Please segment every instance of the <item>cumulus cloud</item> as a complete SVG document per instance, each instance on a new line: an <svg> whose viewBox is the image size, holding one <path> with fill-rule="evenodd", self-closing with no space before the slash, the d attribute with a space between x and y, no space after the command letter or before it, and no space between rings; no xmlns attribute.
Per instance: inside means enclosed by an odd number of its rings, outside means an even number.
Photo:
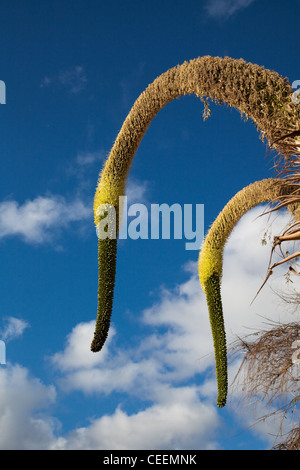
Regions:
<svg viewBox="0 0 300 470"><path fill-rule="evenodd" d="M74 446L78 448L104 448L105 436L116 436L110 439L110 448L141 448L156 447L160 441L165 448L172 448L174 442L184 449L187 441L193 446L195 435L200 448L219 445L212 437L220 424L216 415L206 427L207 441L204 436L200 419L197 432L191 423L192 434L186 420L186 426L180 425L181 435L170 417L176 407L181 410L183 422L185 414L197 416L198 409L202 407L202 416L215 414L217 389L214 374L214 356L211 332L205 298L199 284L195 263L189 263L187 271L189 276L186 282L168 290L164 289L156 303L143 312L142 319L145 329L139 345L125 349L116 345L119 339L114 326L102 360L88 358L88 353L82 351L82 343L89 343L93 330L92 323L78 325L69 337L65 349L53 357L54 366L62 373L60 385L66 392L80 391L87 395L96 394L108 395L115 392L133 395L152 404L142 411L129 415L120 408L111 415L94 420L90 426L78 429L56 443L57 447L66 448ZM266 218L256 218L262 213L260 207L244 217L231 236L224 255L224 276L222 288L226 329L229 344L239 336L246 336L251 328L265 328L266 317L276 321L291 321L295 317L282 310L282 306L270 288L270 283L275 289L282 284L283 266L278 270L277 274L263 290L254 304L250 305L265 275L270 253L270 246L264 246L261 242L266 228ZM267 422L257 428L258 435L271 443L271 439L266 432L273 430L276 424ZM254 410L247 409L238 418L247 427L255 422ZM276 234L287 222L286 217L281 215L269 226ZM233 415L235 408L230 406L243 392L236 389L229 402L228 408ZM184 389L188 397L193 396L193 400L183 404L183 395L175 393ZM166 436L163 421L169 420L169 438L163 438L159 431ZM232 364L229 371L231 383L236 372L236 364ZM123 445L117 430L119 426L127 431L122 433ZM163 399L167 396L180 399L177 403ZM151 440L151 427L157 425L156 432ZM197 385L197 379L200 375L203 379L201 386ZM262 413L264 409L263 403L258 411ZM188 381L189 385L181 386ZM157 421L152 417L157 415Z"/></svg>
<svg viewBox="0 0 300 470"><path fill-rule="evenodd" d="M85 195L83 190L88 183L81 170L77 170L77 176L82 179L82 184L78 185L77 196L70 200L60 195L54 194L43 196L38 196L34 199L25 201L22 205L15 200L7 200L0 202L0 240L9 237L18 237L27 243L38 244L53 242L63 230L73 230L74 227L79 227L78 223L84 222L88 220L93 221L93 202ZM129 180L126 190L127 202L128 206L137 202L143 204L147 204L147 199L148 183L135 180ZM95 161L98 157L102 158L102 152L96 152L94 153L79 153L77 156L77 166L84 169Z"/></svg>
<svg viewBox="0 0 300 470"><path fill-rule="evenodd" d="M130 416L119 408L111 415L104 416L93 421L90 426L78 429L63 437L59 438L53 445L52 449L73 449L78 450L93 449L132 450L140 449L144 450L151 449L198 449L215 449L219 447L215 439L215 431L219 424L219 419L216 409L199 401L196 387L180 387L166 390L163 397L155 404Z"/></svg>
<svg viewBox="0 0 300 470"><path fill-rule="evenodd" d="M0 369L0 449L7 450L31 450L45 449L54 439L54 434L57 424L56 420L48 414L49 408L55 401L56 395L55 389L52 385L46 386L38 379L31 377L28 370L18 365L9 366Z"/></svg>
<svg viewBox="0 0 300 470"><path fill-rule="evenodd" d="M69 202L61 196L57 195L52 195L48 196L39 196L32 200L28 200L21 205L15 200L4 201L0 203L0 239L5 237L14 236L21 237L26 243L41 243L48 242L57 231L67 227L71 224L85 219L91 216L91 208L86 206L80 199Z"/></svg>
<svg viewBox="0 0 300 470"><path fill-rule="evenodd" d="M153 306L143 313L143 322L147 327L148 331L143 335L140 344L131 349L124 349L117 347L117 337L115 326L111 329L108 339L102 354L92 354L87 347L92 337L94 328L94 322L78 324L69 336L64 350L54 355L52 359L54 364L63 374L60 384L66 391L79 390L87 394L100 393L108 394L114 391L133 393L141 398L153 399L159 384L178 383L204 371L214 363L212 342L208 317L205 302L195 272L190 280L173 291L164 291L160 300ZM153 330L163 326L168 329L166 333L154 333Z"/></svg>
<svg viewBox="0 0 300 470"><path fill-rule="evenodd" d="M63 372L67 372L71 370L76 370L80 369L87 370L91 369L100 365L105 361L108 353L108 348L112 338L115 334L114 328L112 327L109 332L109 336L102 350L101 354L96 354L92 352L87 347L93 335L95 325L93 320L90 322L84 322L76 325L66 339L66 345L64 351L56 353L51 357L52 362Z"/></svg>
<svg viewBox="0 0 300 470"><path fill-rule="evenodd" d="M251 5L255 0L207 0L205 6L205 10L208 16L215 19L221 19L226 20L233 15Z"/></svg>
<svg viewBox="0 0 300 470"><path fill-rule="evenodd" d="M275 268L272 276L257 297L255 297L266 276L271 250L271 242L274 236L280 234L283 228L287 226L290 219L287 214L278 214L272 218L268 226L268 216L259 217L263 210L259 207L249 212L242 219L231 235L226 251L224 259L223 285L222 290L225 317L229 330L243 336L249 332L249 328L261 327L266 318L270 318L274 321L290 321L295 320L295 315L287 310L287 307L274 292L291 292L300 288L298 276L292 276L292 282L288 283L284 276L288 271L288 265L283 265ZM291 254L294 250L294 244L282 243L283 251L288 250ZM265 238L266 226L270 242L265 245L261 242ZM275 252L272 263L280 259L279 252Z"/></svg>
<svg viewBox="0 0 300 470"><path fill-rule="evenodd" d="M186 269L187 280L171 289L164 289L156 302L142 313L140 326L141 336L131 347L123 346L122 339L118 334L117 324L113 324L107 341L101 353L97 354L89 352L89 345L94 331L94 321L76 324L68 336L63 349L50 357L57 378L56 385L62 393L69 394L71 403L73 392L84 394L86 401L97 395L103 401L112 396L136 398L136 409L130 412L120 403L112 412L93 417L87 425L74 428L66 434L62 434L55 420L47 413L55 400L55 390L53 386L45 386L39 380L30 378L26 370L19 367L0 370L0 408L2 412L0 420L0 448L103 449L217 449L221 447L219 437L227 428L221 414L216 406L217 387L214 372L214 357L212 339L205 298L198 281L196 263L189 263ZM261 209L256 209L245 216L233 232L225 251L222 293L224 304L224 313L228 342L249 333L249 328L266 328L265 318L284 321L295 320L295 316L283 310L281 305L268 286L272 284L275 289L282 285L282 277L285 267L280 268L252 305L250 304L265 274L271 247L262 245L261 240L264 235L266 219L256 217L261 214ZM267 411L263 403L256 411L250 406L243 408L236 403L243 395L242 387L231 390L225 414L245 429L253 425L258 417ZM273 422L267 421L254 426L252 430L266 447L273 444L273 435L279 424L275 417ZM272 223L273 234L278 233L288 220L280 214ZM230 388L239 364L238 360L229 366ZM22 398L18 399L18 393L22 394Z"/></svg>

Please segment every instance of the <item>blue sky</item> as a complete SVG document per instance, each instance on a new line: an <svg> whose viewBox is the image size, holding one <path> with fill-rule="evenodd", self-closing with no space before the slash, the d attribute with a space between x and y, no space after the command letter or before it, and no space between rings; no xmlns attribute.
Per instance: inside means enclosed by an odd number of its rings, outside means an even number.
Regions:
<svg viewBox="0 0 300 470"><path fill-rule="evenodd" d="M1 4L2 24L0 34L0 79L6 83L6 104L0 107L1 138L0 207L0 337L6 344L6 365L0 366L0 449L265 449L272 445L278 421L255 424L256 418L269 411L264 404L241 406L242 391L231 388L229 404L221 410L216 407L216 388L212 342L205 300L197 276L197 250L185 250L185 240L123 240L119 243L116 285L111 331L103 352L94 355L89 349L95 322L97 306L97 240L92 211L94 192L100 170L133 103L146 86L167 69L190 59L204 55L241 58L276 71L293 82L300 79L300 71L296 53L299 40L299 1L291 0L287 9L285 2L264 0L108 1L31 1L9 0ZM130 203L205 204L205 232L229 199L247 184L272 175L272 163L266 156L266 149L252 124L244 121L236 110L211 105L211 118L203 122L203 103L190 95L172 102L155 117L138 150L131 169L127 192ZM229 338L247 334L250 327L259 328L263 322L261 315L287 320L290 316L268 286L250 308L250 303L264 277L270 248L260 245L267 219L255 219L261 208L245 216L230 238L225 254L223 288L225 321ZM287 220L283 213L274 220L271 233L280 230ZM275 286L282 286L284 268L272 280ZM229 367L232 380L239 364L238 360Z"/></svg>

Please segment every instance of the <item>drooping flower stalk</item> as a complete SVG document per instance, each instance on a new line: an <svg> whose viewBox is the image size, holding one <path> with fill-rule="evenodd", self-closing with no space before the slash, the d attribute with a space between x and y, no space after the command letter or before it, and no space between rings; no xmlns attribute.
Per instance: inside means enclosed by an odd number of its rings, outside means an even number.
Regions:
<svg viewBox="0 0 300 470"><path fill-rule="evenodd" d="M284 194L284 191L288 191L287 187L283 187L278 179L265 179L251 184L240 191L231 199L220 213L212 225L205 238L199 254L198 269L200 282L206 296L214 344L216 369L218 389L217 405L222 408L226 403L228 385L227 376L227 356L226 337L221 296L221 284L223 265L223 254L225 245L233 229L242 216L259 204L276 200L280 196ZM289 207L292 214L294 207Z"/></svg>
<svg viewBox="0 0 300 470"><path fill-rule="evenodd" d="M180 96L193 94L203 100L207 98L219 104L226 104L239 110L244 116L253 121L263 140L267 139L270 146L287 156L294 153L296 134L283 139L283 134L290 134L298 131L299 115L300 111L290 100L293 90L287 79L274 72L257 65L248 63L241 59L224 58L205 56L184 63L168 70L151 83L135 102L119 133L101 173L95 195L94 202L95 226L102 220L97 210L107 203L119 211L119 196L125 195L126 180L136 151L153 118L167 103ZM98 306L96 326L91 348L95 352L101 350L108 333L112 309L116 268L117 239L99 239L98 247L99 271ZM119 231L118 217L116 217L116 236Z"/></svg>

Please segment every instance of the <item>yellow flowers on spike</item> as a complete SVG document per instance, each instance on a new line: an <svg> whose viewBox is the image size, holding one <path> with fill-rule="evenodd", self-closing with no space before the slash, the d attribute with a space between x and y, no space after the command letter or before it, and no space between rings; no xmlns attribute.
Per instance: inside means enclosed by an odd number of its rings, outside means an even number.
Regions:
<svg viewBox="0 0 300 470"><path fill-rule="evenodd" d="M226 403L228 385L227 378L227 355L226 340L221 297L221 284L223 264L223 253L226 242L234 227L244 214L259 204L277 199L282 193L282 188L275 179L267 179L251 184L236 194L227 204L221 212L211 227L205 239L200 252L198 264L199 279L206 296L209 313L214 344L218 391L217 405L222 408Z"/></svg>
<svg viewBox="0 0 300 470"><path fill-rule="evenodd" d="M101 173L94 199L94 218L96 226L103 221L102 207L112 206L118 215L120 211L119 204L119 196L125 195L126 183L131 164L139 145L153 118L166 104L180 96L194 94L207 104L207 98L218 104L226 104L237 109L254 123L262 139L267 139L271 147L288 156L295 150L295 133L299 128L299 109L295 106L291 106L291 97L293 90L287 80L275 72L239 59L204 56L171 68L154 80L138 98L124 122ZM247 197L242 193L229 203L227 210L219 215L217 224L208 235L200 257L201 270L200 275L202 284L212 306L217 298L222 271L222 249L231 230L239 217L260 200L265 200L267 182L256 184L255 188L245 190ZM100 351L104 344L108 333L113 303L117 251L118 217L116 217L115 237L109 236L98 241L98 258L99 266L98 289L98 307L95 332L91 347L92 352ZM220 333L223 327L221 311L219 307L216 314L211 313L212 326L216 343L218 377L221 376L224 383L220 388L225 390L225 336ZM286 140L283 136L282 129L291 136ZM219 400L220 407L224 405L224 395ZM236 203L237 199L243 202L241 207ZM250 194L252 198L250 205L247 198Z"/></svg>

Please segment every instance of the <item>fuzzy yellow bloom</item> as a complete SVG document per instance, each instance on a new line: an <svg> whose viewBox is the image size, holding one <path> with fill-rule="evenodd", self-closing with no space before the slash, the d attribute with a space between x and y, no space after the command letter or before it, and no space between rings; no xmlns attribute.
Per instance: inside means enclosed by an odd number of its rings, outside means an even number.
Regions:
<svg viewBox="0 0 300 470"><path fill-rule="evenodd" d="M219 407L223 407L226 403L228 385L227 380L227 356L226 339L221 296L221 284L223 265L223 254L225 245L234 227L244 214L259 204L275 200L282 195L284 190L289 190L283 188L279 180L273 179L267 179L251 184L240 191L231 199L220 213L211 227L204 241L200 251L198 265L200 283L206 295L214 344L218 390L218 396L217 403Z"/></svg>

